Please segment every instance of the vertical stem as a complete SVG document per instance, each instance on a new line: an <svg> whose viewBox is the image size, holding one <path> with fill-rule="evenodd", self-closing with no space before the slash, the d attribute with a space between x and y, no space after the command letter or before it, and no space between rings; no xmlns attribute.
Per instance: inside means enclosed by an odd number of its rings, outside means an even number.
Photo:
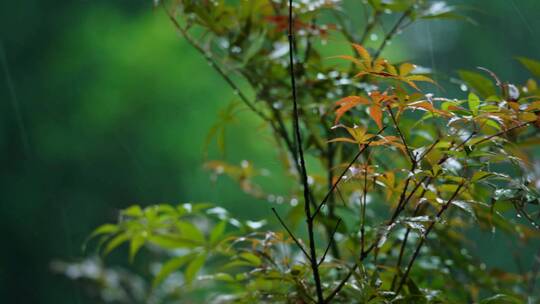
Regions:
<svg viewBox="0 0 540 304"><path fill-rule="evenodd" d="M305 163L299 124L299 114L297 96L295 75L294 62L294 38L293 33L294 29L292 0L289 0L289 25L288 30L289 52L290 78L292 90L293 108L293 116L294 130L298 155L299 160L294 160L300 162L301 174L303 187L304 201L304 208L309 239L310 255L310 262L313 273L313 278L315 282L318 303L323 303L324 299L318 266L314 234L313 219L311 215L310 200L310 194L307 173Z"/></svg>

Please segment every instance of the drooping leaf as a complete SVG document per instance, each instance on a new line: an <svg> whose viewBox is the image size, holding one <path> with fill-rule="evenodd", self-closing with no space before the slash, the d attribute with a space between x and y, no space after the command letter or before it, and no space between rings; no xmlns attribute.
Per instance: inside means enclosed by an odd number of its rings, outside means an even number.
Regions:
<svg viewBox="0 0 540 304"><path fill-rule="evenodd" d="M205 253L201 253L193 259L188 265L185 271L185 279L188 284L192 283L195 278L195 277L204 264L206 260L207 256Z"/></svg>
<svg viewBox="0 0 540 304"><path fill-rule="evenodd" d="M158 285L171 274L176 271L180 268L185 264L194 258L195 254L188 254L183 256L173 258L168 261L164 264L162 266L160 270L153 280L152 283L153 289Z"/></svg>

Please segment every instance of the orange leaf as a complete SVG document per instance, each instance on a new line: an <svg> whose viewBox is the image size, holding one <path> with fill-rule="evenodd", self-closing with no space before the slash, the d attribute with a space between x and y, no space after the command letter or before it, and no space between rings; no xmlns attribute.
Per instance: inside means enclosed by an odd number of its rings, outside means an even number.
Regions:
<svg viewBox="0 0 540 304"><path fill-rule="evenodd" d="M371 64L372 60L372 58L368 51L362 46L358 44L352 44L354 48L363 60L370 64Z"/></svg>
<svg viewBox="0 0 540 304"><path fill-rule="evenodd" d="M344 114L353 108L360 104L362 104L366 105L370 103L366 98L359 96L348 96L336 102L336 104L340 107L334 112L336 112L336 116L335 123L337 123Z"/></svg>
<svg viewBox="0 0 540 304"><path fill-rule="evenodd" d="M378 105L371 105L373 106L369 107L369 111L371 118L375 121L379 128L380 129L382 129L382 110L380 106Z"/></svg>

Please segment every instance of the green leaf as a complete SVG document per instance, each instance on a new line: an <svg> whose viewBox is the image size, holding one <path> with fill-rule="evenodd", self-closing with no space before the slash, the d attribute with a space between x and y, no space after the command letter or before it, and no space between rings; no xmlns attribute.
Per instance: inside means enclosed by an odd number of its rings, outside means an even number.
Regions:
<svg viewBox="0 0 540 304"><path fill-rule="evenodd" d="M109 241L106 246L104 251L104 255L107 255L113 250L125 242L129 240L129 236L128 235L124 233L120 233Z"/></svg>
<svg viewBox="0 0 540 304"><path fill-rule="evenodd" d="M134 205L127 208L122 211L122 214L125 215L133 217L139 217L143 216L143 212L140 206L136 205Z"/></svg>
<svg viewBox="0 0 540 304"><path fill-rule="evenodd" d="M187 283L190 284L194 279L197 274L204 264L206 260L207 256L205 253L200 253L195 259L190 262L186 269L185 274L185 278Z"/></svg>
<svg viewBox="0 0 540 304"><path fill-rule="evenodd" d="M131 264L140 248L144 245L145 241L145 239L142 235L138 235L131 239L130 243L129 256L129 260Z"/></svg>
<svg viewBox="0 0 540 304"><path fill-rule="evenodd" d="M104 224L95 229L92 233L89 238L91 238L95 237L99 235L106 234L112 234L118 232L118 226L113 224Z"/></svg>
<svg viewBox="0 0 540 304"><path fill-rule="evenodd" d="M199 243L203 243L205 242L205 238L204 234L200 231L198 227L189 222L183 221L177 222L177 226L180 231L183 238L187 239L192 240Z"/></svg>
<svg viewBox="0 0 540 304"><path fill-rule="evenodd" d="M153 235L147 239L148 241L162 248L167 249L189 248L193 248L202 245L192 240L181 238L171 235Z"/></svg>
<svg viewBox="0 0 540 304"><path fill-rule="evenodd" d="M540 79L540 62L538 61L523 57L517 57L518 61L526 68L536 77L539 77Z"/></svg>
<svg viewBox="0 0 540 304"><path fill-rule="evenodd" d="M482 180L493 175L493 173L484 171L478 171L474 173L471 180L472 183Z"/></svg>
<svg viewBox="0 0 540 304"><path fill-rule="evenodd" d="M496 95L496 89L492 81L479 73L470 71L460 70L458 73L461 79L465 82L474 90L480 95L484 98L494 95Z"/></svg>
<svg viewBox="0 0 540 304"><path fill-rule="evenodd" d="M249 262L254 266L259 266L261 263L261 259L257 256L251 253L247 252L244 252L239 255L243 258L243 259Z"/></svg>
<svg viewBox="0 0 540 304"><path fill-rule="evenodd" d="M172 273L177 270L189 261L196 255L192 253L193 254L189 254L171 259L164 264L162 266L159 272L155 277L152 282L153 289L158 285Z"/></svg>
<svg viewBox="0 0 540 304"><path fill-rule="evenodd" d="M214 245L219 241L225 230L227 222L225 221L221 221L221 222L216 225L215 225L210 234L209 239L210 245Z"/></svg>
<svg viewBox="0 0 540 304"><path fill-rule="evenodd" d="M479 111L480 104L480 100L478 96L475 94L471 92L468 97L468 104L469 108L474 116L477 116Z"/></svg>

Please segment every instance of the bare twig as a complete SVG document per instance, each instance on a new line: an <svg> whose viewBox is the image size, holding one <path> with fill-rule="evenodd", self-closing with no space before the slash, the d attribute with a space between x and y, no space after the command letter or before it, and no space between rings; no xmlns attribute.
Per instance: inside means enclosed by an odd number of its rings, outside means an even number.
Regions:
<svg viewBox="0 0 540 304"><path fill-rule="evenodd" d="M383 40L382 43L375 53L373 57L375 61L381 54L384 49L388 43L393 37L399 31L402 24L410 15L413 11L414 9L414 5L411 5L410 8L405 11L387 34Z"/></svg>
<svg viewBox="0 0 540 304"><path fill-rule="evenodd" d="M207 51L196 41L193 38L184 27L182 27L174 15L166 8L164 3L162 1L162 6L168 17L174 26L177 30L191 46L199 52L225 81L233 90L240 98L244 104L261 118L265 121L269 122L270 120L265 114L254 106L253 102L251 102L247 96L235 83L221 67L208 51Z"/></svg>
<svg viewBox="0 0 540 304"><path fill-rule="evenodd" d="M331 248L332 243L334 243L334 237L337 232L337 231L342 220L340 219L339 218L334 229L331 234L331 237L329 237L329 242L325 251L323 255L318 263L318 265L322 264L324 261L330 248Z"/></svg>
<svg viewBox="0 0 540 304"><path fill-rule="evenodd" d="M396 296L399 294L403 286L414 263L419 254L422 247L429 234L433 228L435 224L441 217L444 212L449 208L453 201L458 195L465 183L466 182L462 181L452 195L448 200L441 208L437 214L435 221L431 222L423 236L420 240L415 250L411 259L408 264L403 276L401 278L396 291Z"/></svg>
<svg viewBox="0 0 540 304"><path fill-rule="evenodd" d="M300 241L299 241L293 233L288 227L279 215L275 209L276 208L271 208L271 209L277 218L280 223L288 233L293 240L296 244L301 250L309 261L311 258L310 256L304 248Z"/></svg>

